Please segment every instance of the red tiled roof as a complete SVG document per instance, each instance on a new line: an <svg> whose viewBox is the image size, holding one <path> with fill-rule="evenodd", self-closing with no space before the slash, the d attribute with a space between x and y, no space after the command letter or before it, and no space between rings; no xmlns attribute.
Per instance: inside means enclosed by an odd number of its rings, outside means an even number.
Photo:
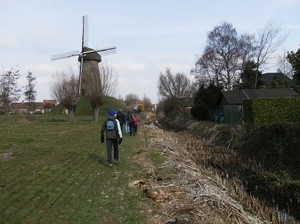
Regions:
<svg viewBox="0 0 300 224"><path fill-rule="evenodd" d="M44 104L48 103L52 104L56 106L57 104L57 103L56 99L51 99L53 100L44 100L43 102Z"/></svg>
<svg viewBox="0 0 300 224"><path fill-rule="evenodd" d="M11 108L15 109L16 110L28 109L29 107L28 103L12 103ZM44 103L40 102L34 102L33 104L33 108L36 109L40 109L42 110L44 106Z"/></svg>

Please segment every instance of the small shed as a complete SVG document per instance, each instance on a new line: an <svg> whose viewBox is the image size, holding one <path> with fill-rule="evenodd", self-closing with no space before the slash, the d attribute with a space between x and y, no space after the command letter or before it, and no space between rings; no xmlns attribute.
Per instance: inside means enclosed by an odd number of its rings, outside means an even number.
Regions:
<svg viewBox="0 0 300 224"><path fill-rule="evenodd" d="M300 95L293 90L294 89L285 88L283 89L248 89L229 91L222 91L219 96L217 102L217 109L223 114L224 118L224 123L231 124L235 125L240 124L243 117L243 99L266 98L275 98L296 97L300 97Z"/></svg>
<svg viewBox="0 0 300 224"><path fill-rule="evenodd" d="M300 95L293 90L293 89L286 88L284 89L248 89L229 91L222 91L218 98L217 103L217 105L218 109L222 109L224 106L229 105L238 105L242 106L243 104L243 100L247 98L249 99L258 98L274 98L295 97L299 97Z"/></svg>

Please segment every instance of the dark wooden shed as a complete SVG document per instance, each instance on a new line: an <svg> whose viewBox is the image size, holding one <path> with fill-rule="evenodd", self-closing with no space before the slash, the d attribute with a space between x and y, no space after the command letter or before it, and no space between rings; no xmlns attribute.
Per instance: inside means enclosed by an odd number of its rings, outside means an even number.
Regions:
<svg viewBox="0 0 300 224"><path fill-rule="evenodd" d="M296 97L300 97L300 95L292 89L287 88L283 89L248 89L229 91L222 91L219 96L217 102L216 107L219 112L223 117L218 119L227 124L231 124L235 125L240 124L243 117L243 99L268 98L275 98Z"/></svg>

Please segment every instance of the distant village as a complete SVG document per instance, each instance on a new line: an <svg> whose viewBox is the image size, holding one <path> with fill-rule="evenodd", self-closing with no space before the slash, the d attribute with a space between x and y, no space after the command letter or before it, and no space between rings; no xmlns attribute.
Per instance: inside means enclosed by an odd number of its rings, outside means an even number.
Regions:
<svg viewBox="0 0 300 224"><path fill-rule="evenodd" d="M50 99L46 100L46 99L42 101L44 102L34 102L30 104L27 102L20 102L12 103L10 107L8 109L8 113L11 114L17 115L24 114L44 114L50 112L58 103L56 99ZM135 100L131 106L131 107L135 108L144 103L140 100ZM3 107L0 107L0 115L3 115L7 113L7 108ZM123 100L123 98L120 98L119 101L125 105L126 105L126 101ZM156 110L157 106L157 104L153 104L151 110ZM67 113L66 111L62 111L62 113Z"/></svg>
<svg viewBox="0 0 300 224"><path fill-rule="evenodd" d="M8 113L11 114L19 115L20 114L43 114L48 112L57 105L57 103L56 99L51 99L49 100L43 100L43 102L33 102L29 104L30 103L24 102L20 102L12 103L9 108ZM6 113L7 108L3 107L0 107L0 114L2 115Z"/></svg>

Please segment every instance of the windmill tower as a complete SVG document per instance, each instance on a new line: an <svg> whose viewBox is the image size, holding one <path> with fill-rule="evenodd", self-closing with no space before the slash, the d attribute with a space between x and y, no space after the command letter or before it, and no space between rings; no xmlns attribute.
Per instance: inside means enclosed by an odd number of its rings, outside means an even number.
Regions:
<svg viewBox="0 0 300 224"><path fill-rule="evenodd" d="M78 96L84 96L89 94L89 88L86 84L88 79L99 79L99 80L91 80L97 82L95 83L100 83L100 77L98 63L102 61L102 56L105 56L116 53L116 47L110 47L99 49L94 49L87 47L87 43L88 43L87 39L88 21L87 22L88 17L83 15L82 20L82 40L81 51L74 51L60 54L56 54L51 56L51 61L65 58L69 58L74 56L78 56L78 61L80 62L79 71L79 79Z"/></svg>

